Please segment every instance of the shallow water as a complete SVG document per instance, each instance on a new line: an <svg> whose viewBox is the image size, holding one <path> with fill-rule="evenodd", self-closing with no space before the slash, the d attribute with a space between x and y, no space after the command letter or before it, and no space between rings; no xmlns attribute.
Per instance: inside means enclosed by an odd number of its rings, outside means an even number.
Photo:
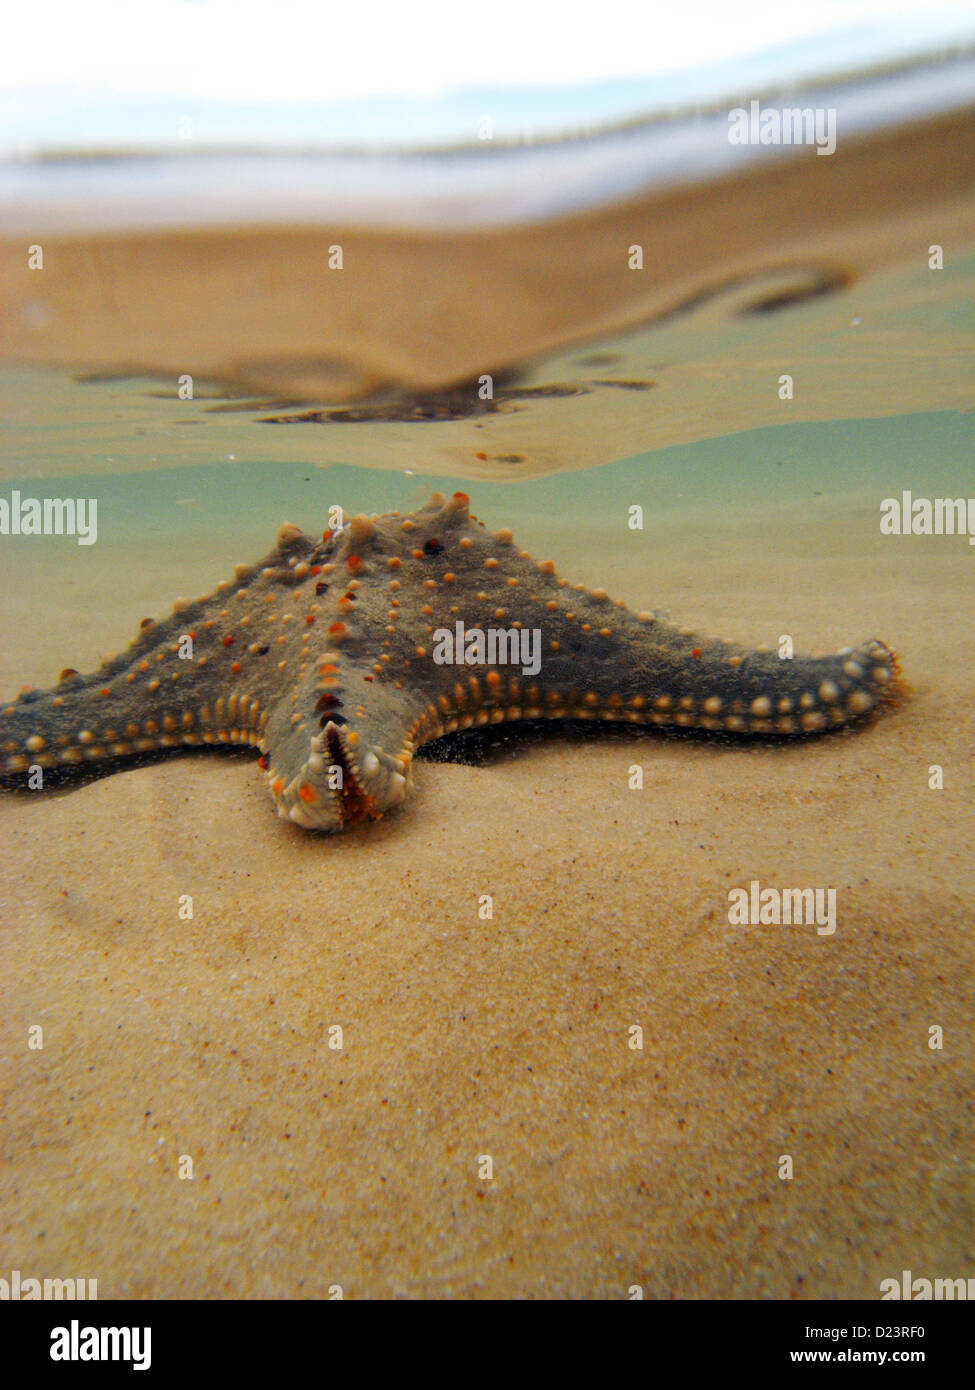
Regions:
<svg viewBox="0 0 975 1390"><path fill-rule="evenodd" d="M418 506L431 491L469 490L476 514L493 526L511 525L525 548L551 557L568 577L611 589L635 607L672 607L696 576L688 607L702 608L719 575L708 557L717 548L744 573L755 565L755 613L762 613L764 571L800 561L819 565L816 644L833 639L832 615L850 605L849 584L827 562L840 541L873 568L881 595L909 553L932 565L925 602L938 612L937 563L949 570L971 559L964 537L882 537L879 503L894 494L964 497L972 490L973 415L971 327L975 320L975 257L955 253L946 271L909 268L772 312L753 312L770 280L714 295L672 321L552 357L522 371L516 392L485 414L469 403L448 419L338 421L308 405L285 411L208 393L179 401L166 379L73 379L64 373L8 368L0 377L4 402L4 494L97 499L98 543L80 547L72 537L4 537L0 558L7 595L0 628L5 685L50 682L40 656L58 646L58 631L79 635L62 602L70 585L86 641L54 660L84 669L129 636L144 611L157 614L179 593L207 593L233 564L267 552L278 524L288 519L312 534L323 528L330 506L369 513ZM794 400L779 400L778 376L787 369L794 381ZM641 530L628 523L632 506L643 508Z"/></svg>
<svg viewBox="0 0 975 1390"><path fill-rule="evenodd" d="M474 512L574 580L734 641L829 650L876 635L896 648L913 696L863 733L777 749L569 731L508 747L484 768L424 765L400 814L328 840L277 822L252 762L191 755L51 796L3 798L5 970L19 979L8 1106L10 1264L28 1271L98 1273L104 1296L321 1296L336 1278L355 1296L619 1296L636 1280L653 1296L877 1297L878 1279L903 1269L962 1274L972 1224L963 1100L971 1093L971 966L975 601L968 536L882 535L881 502L891 496L967 497L975 491L971 346L975 309L975 246L952 247L944 272L926 269L926 235L913 260L771 312L742 313L772 297L781 266L709 294L675 317L526 362L493 413L453 399L450 419L263 422L317 405L227 398L217 386L186 402L158 375L79 382L63 371L6 370L3 494L97 498L98 541L6 535L0 543L0 687L52 683L63 665L89 669L181 594L193 597L269 549L282 520L320 531L328 511L409 510L433 489L469 491ZM839 885L843 914L836 938L728 930L726 890L755 876L766 883ZM487 1146L497 1154L500 1180L483 1203L468 1158ZM48 1048L25 1066L19 1030L37 1017L49 1024ZM773 1166L784 1146L799 1153L804 1178L786 1195ZM348 1027L348 1051L330 1057L321 1030L336 1018ZM201 1182L177 1186L173 1166L184 1151L195 1153ZM926 1050L930 1022L944 1022L952 1041L943 1057ZM480 892L495 894L497 921L475 921ZM647 1027L645 1057L626 1049L633 1021ZM190 891L197 920L177 920L173 904ZM646 791L627 790L634 763L644 766ZM794 376L794 400L778 399L780 374ZM944 791L928 790L931 765L944 768Z"/></svg>

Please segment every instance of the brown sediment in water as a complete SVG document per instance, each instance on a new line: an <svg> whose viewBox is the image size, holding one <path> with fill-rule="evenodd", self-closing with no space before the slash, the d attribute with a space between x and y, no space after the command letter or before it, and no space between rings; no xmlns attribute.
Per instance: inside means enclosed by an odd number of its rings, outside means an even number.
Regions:
<svg viewBox="0 0 975 1390"><path fill-rule="evenodd" d="M99 372L193 375L237 394L310 402L398 401L405 413L421 399L477 380L482 373L510 374L567 346L621 334L706 303L740 285L753 313L850 283L938 243L975 239L975 122L968 111L842 142L832 156L780 157L728 179L655 192L600 209L535 225L441 231L297 227L44 235L44 280L28 268L23 239L0 241L2 352L10 361ZM628 247L642 245L644 270L629 269ZM344 269L329 270L330 246L342 245Z"/></svg>

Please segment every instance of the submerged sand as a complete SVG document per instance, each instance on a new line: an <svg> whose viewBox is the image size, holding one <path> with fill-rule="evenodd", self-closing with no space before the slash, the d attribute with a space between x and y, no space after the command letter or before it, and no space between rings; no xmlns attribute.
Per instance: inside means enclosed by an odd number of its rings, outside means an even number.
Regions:
<svg viewBox="0 0 975 1390"><path fill-rule="evenodd" d="M742 1297L876 1299L883 1277L972 1273L973 738L971 552L963 538L881 540L838 512L806 529L795 509L778 533L714 509L692 530L661 516L659 541L629 562L602 535L564 527L551 553L566 573L732 638L766 642L783 630L824 649L876 634L898 646L914 697L865 733L779 748L726 747L625 734L510 744L480 767L418 763L414 795L400 815L336 838L314 837L276 819L251 761L197 756L133 770L61 795L0 800L4 893L2 1272L97 1278L100 1297L324 1297L339 1284L347 1297L611 1297ZM177 538L166 560L115 564L98 609L75 571L36 566L5 600L25 621L5 642L4 689L117 645L139 604L168 600L193 548ZM728 890L750 883L837 888L838 928L728 927ZM44 1050L27 1050L28 1028L43 1025ZM929 790L929 765L944 767L944 790ZM644 790L629 790L632 765L644 767ZM478 918L481 894L493 896L493 919ZM943 1050L928 1048L931 1026L944 1028ZM193 896L193 920L179 919L182 894ZM193 1157L193 1180L179 1178L181 1155ZM643 1051L628 1046L632 1025L643 1028ZM781 1156L792 1155L794 1178L779 1178Z"/></svg>

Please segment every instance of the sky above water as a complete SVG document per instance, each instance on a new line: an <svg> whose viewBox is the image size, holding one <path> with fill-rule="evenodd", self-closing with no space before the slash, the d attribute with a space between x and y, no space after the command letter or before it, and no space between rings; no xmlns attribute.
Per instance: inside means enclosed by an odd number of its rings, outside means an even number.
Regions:
<svg viewBox="0 0 975 1390"><path fill-rule="evenodd" d="M476 142L488 124L493 138L529 138L722 99L727 95L825 76L975 42L975 6L968 0L819 0L814 7L759 0L736 4L723 0L613 0L556 6L512 0L460 7L454 0L357 5L301 0L110 0L48 0L44 7L11 6L5 21L5 59L0 77L0 154L26 154L40 150L172 146L188 138L205 145L411 145Z"/></svg>

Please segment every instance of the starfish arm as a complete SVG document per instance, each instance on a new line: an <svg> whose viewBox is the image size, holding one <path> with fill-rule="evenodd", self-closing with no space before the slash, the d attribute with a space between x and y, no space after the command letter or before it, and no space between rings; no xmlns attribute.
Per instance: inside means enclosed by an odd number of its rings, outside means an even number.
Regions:
<svg viewBox="0 0 975 1390"><path fill-rule="evenodd" d="M307 603L295 574L316 543L289 525L280 528L277 546L257 565L238 565L233 580L221 582L213 594L193 601L178 598L171 615L157 622L146 618L126 652L106 657L99 669L84 676L72 669L64 670L57 685L47 690L24 689L15 700L0 708L0 775L7 781L18 779L32 767L114 766L136 756L204 744L262 745L265 725L303 631L302 622Z"/></svg>
<svg viewBox="0 0 975 1390"><path fill-rule="evenodd" d="M411 692L413 707L430 715L413 733L418 741L473 724L536 717L610 719L739 734L806 735L863 721L890 703L901 691L895 653L877 638L827 656L780 657L674 627L648 613L633 613L605 592L559 578L551 561L538 561L516 548L510 531L489 532L468 515L466 495L456 494L447 502L438 494L409 517L353 518L333 552L334 569L348 567L355 576L340 602L343 620L336 625L335 679L341 682L349 670L365 671L372 686L365 705L391 684Z"/></svg>
<svg viewBox="0 0 975 1390"><path fill-rule="evenodd" d="M416 700L390 686L371 692L368 705L347 703L351 697L336 675L336 652L325 651L315 670L306 675L292 700L281 701L273 710L266 732L266 775L268 788L281 816L308 830L336 831L363 819L377 819L402 802L412 782L411 768L414 745L410 734L417 724Z"/></svg>

